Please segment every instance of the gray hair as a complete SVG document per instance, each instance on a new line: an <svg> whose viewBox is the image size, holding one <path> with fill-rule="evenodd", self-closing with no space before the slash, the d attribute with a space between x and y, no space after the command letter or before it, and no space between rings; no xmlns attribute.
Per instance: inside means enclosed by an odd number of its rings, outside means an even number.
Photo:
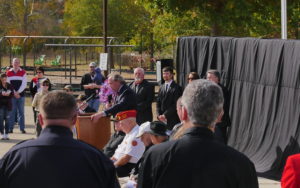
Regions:
<svg viewBox="0 0 300 188"><path fill-rule="evenodd" d="M188 115L189 120L195 125L209 126L213 124L216 119L223 108L223 104L224 100L222 90L218 85L211 81L207 80L200 79L194 81L187 85L184 91L182 98L182 105L186 108Z"/></svg>
<svg viewBox="0 0 300 188"><path fill-rule="evenodd" d="M143 75L145 74L144 71L144 69L140 67L138 67L134 69L134 72L139 71L141 71Z"/></svg>
<svg viewBox="0 0 300 188"><path fill-rule="evenodd" d="M112 79L114 81L120 82L122 84L126 84L125 80L124 79L120 74L116 73L113 73L109 74L108 78Z"/></svg>

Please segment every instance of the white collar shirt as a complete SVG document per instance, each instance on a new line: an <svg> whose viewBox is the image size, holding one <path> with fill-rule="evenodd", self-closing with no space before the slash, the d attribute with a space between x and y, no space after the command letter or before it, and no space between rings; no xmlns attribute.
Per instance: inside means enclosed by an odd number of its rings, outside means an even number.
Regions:
<svg viewBox="0 0 300 188"><path fill-rule="evenodd" d="M137 163L138 161L142 156L145 150L145 147L143 143L140 138L136 138L137 135L139 131L139 127L137 124L124 138L122 142L118 147L115 152L113 157L117 160L126 155L130 155L131 156L131 160L130 158L129 163Z"/></svg>

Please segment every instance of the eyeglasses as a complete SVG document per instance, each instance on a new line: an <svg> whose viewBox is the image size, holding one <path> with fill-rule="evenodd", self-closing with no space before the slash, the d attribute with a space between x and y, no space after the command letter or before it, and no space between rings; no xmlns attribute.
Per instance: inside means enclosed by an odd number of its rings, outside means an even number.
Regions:
<svg viewBox="0 0 300 188"><path fill-rule="evenodd" d="M37 74L41 74L43 72L37 72Z"/></svg>
<svg viewBox="0 0 300 188"><path fill-rule="evenodd" d="M50 84L46 83L44 83L43 86L50 86Z"/></svg>

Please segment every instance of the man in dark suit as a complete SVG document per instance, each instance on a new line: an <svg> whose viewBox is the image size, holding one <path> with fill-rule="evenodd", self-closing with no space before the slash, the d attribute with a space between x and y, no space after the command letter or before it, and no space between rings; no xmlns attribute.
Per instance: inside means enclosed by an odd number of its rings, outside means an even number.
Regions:
<svg viewBox="0 0 300 188"><path fill-rule="evenodd" d="M180 139L167 142L152 146L146 153L139 173L138 182L138 188L156 188L165 187L180 188L184 187L195 188L201 187L210 188L258 188L258 181L254 165L246 156L239 152L214 140L212 131L217 121L221 119L223 107L223 96L221 88L216 84L210 81L201 79L189 83L184 92L182 98L182 108L181 112L184 126L189 127Z"/></svg>
<svg viewBox="0 0 300 188"><path fill-rule="evenodd" d="M0 161L0 188L7 188L11 187L18 188L28 187L33 188L37 188L41 187L46 188L62 188L67 187L78 188L87 187L91 188L102 187L108 187L112 188L119 187L116 177L115 169L111 161L98 149L78 140L74 139L71 130L75 123L77 118L77 107L74 97L64 92L55 91L47 93L42 99L40 105L40 112L38 116L40 122L43 128L41 134L37 139L29 140L20 143L13 147Z"/></svg>
<svg viewBox="0 0 300 188"><path fill-rule="evenodd" d="M220 86L222 90L224 99L223 111L224 113L221 121L216 124L214 135L217 140L225 144L227 143L227 131L229 126L230 128L231 123L229 115L229 112L230 98L228 89L220 83L221 76L219 71L218 71L214 69L210 69L212 70L208 70L206 76L207 80L213 81L214 82Z"/></svg>
<svg viewBox="0 0 300 188"><path fill-rule="evenodd" d="M173 74L173 69L170 67L164 67L163 70L163 78L165 82L161 86L158 94L157 101L157 119L168 124L167 125L168 130L172 130L172 129L176 124L180 122L180 120L177 114L176 107L176 103L178 99L182 94L182 92L181 88L178 84L177 85L173 79L174 73Z"/></svg>
<svg viewBox="0 0 300 188"><path fill-rule="evenodd" d="M136 110L137 106L136 101L136 96L134 92L130 87L126 85L126 83L124 79L121 75L114 73L113 73L109 75L108 79L108 83L112 90L114 90L117 94L114 100L114 104L111 105L106 107L108 108L101 112L95 114L91 116L91 119L96 121L98 119L102 117L109 116L111 115L114 116L119 112L130 110Z"/></svg>
<svg viewBox="0 0 300 188"><path fill-rule="evenodd" d="M153 120L152 107L152 103L154 96L154 89L153 85L146 80L144 78L144 69L140 68L136 68L134 71L135 81L131 82L128 86L135 92L137 100L137 121L138 125L140 125L145 122L148 121L152 122L151 121Z"/></svg>

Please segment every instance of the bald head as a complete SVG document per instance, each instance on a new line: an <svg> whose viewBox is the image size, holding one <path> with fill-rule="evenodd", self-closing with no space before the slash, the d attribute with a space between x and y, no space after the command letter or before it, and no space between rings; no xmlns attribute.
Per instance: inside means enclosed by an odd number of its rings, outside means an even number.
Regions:
<svg viewBox="0 0 300 188"><path fill-rule="evenodd" d="M20 67L20 59L18 58L13 58L12 63L13 68L16 72Z"/></svg>

